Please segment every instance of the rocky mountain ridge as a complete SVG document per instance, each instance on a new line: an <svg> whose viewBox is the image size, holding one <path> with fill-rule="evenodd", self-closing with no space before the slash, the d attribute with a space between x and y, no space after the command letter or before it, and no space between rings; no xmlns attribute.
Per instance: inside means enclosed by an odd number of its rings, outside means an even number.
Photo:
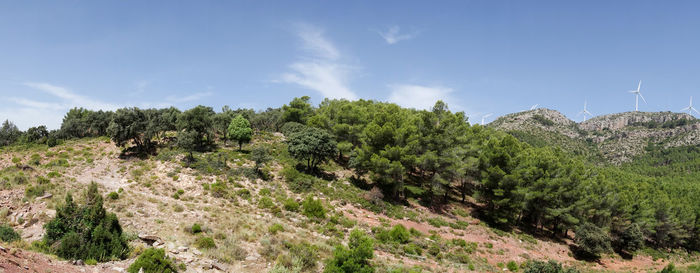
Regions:
<svg viewBox="0 0 700 273"><path fill-rule="evenodd" d="M487 126L511 133L522 140L537 146L546 145L560 146L577 154L592 155L597 155L612 163L618 164L632 160L636 156L644 153L644 148L650 143L660 145L665 148L695 145L700 145L700 123L698 119L685 113L659 112L628 112L603 115L578 123L569 119L558 111L544 108L510 114L502 117L491 123Z"/></svg>

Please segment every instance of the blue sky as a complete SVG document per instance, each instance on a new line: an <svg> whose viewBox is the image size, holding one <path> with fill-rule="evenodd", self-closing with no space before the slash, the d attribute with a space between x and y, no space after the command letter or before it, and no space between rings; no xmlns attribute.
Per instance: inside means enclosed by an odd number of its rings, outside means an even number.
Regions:
<svg viewBox="0 0 700 273"><path fill-rule="evenodd" d="M633 110L635 97L628 93L642 79L642 93L649 104L640 103L640 111L677 111L688 105L689 97L695 95L700 102L700 16L696 16L700 5L691 1L253 1L1 1L0 9L0 119L11 119L22 129L41 124L57 129L66 110L74 106L109 109L127 106L158 107L173 105L184 109L200 104L212 106L218 111L223 105L261 109L280 106L297 96L309 95L316 104L324 97L392 101L408 107L424 108L443 98L453 110L465 111L473 121L480 121L483 114L494 113L487 121L501 115L528 109L534 104L558 110L575 120L586 99L589 111L596 115Z"/></svg>

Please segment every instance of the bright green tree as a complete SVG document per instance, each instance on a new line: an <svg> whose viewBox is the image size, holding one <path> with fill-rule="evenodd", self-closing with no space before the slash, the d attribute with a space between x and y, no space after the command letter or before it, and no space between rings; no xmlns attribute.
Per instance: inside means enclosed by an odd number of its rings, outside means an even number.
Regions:
<svg viewBox="0 0 700 273"><path fill-rule="evenodd" d="M252 137L252 130L249 121L239 114L234 118L231 121L228 127L228 131L230 138L238 142L239 146L239 152L242 148L242 144L250 141Z"/></svg>

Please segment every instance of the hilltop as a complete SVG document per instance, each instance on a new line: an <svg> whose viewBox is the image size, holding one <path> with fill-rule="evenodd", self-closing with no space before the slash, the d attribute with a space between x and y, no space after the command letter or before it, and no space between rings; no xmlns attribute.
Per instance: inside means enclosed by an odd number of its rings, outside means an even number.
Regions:
<svg viewBox="0 0 700 273"><path fill-rule="evenodd" d="M537 146L552 145L558 146L577 154L585 155L595 160L603 159L608 162L619 164L633 160L636 156L643 155L648 144L659 145L665 148L700 145L700 125L697 118L684 113L658 112L627 112L598 116L583 122L576 122L569 119L557 111L543 108L511 114L501 117L487 126L508 132L524 141Z"/></svg>

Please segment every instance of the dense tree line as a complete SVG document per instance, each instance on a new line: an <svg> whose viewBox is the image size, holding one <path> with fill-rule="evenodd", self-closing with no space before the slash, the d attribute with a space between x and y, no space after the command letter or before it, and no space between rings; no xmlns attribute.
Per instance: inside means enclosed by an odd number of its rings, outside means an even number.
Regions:
<svg viewBox="0 0 700 273"><path fill-rule="evenodd" d="M645 244L659 248L682 247L699 250L700 234L700 162L700 148L694 147L671 153L658 147L634 165L621 168L593 166L571 152L551 147L533 147L507 134L476 125L470 125L464 113L449 111L446 104L438 101L431 110L418 110L402 108L394 104L369 101L324 100L317 108L312 107L306 98L296 99L282 109L292 113L282 115L292 121L326 130L334 135L341 154L347 157L358 178L364 178L382 190L386 199L400 200L409 195L416 195L427 203L438 207L447 202L454 196L461 200L472 195L481 207L484 218L503 227L521 226L549 233L553 236L567 236L572 229L587 235L589 239L580 241L582 251L595 256L602 251L616 250L631 253ZM608 238L608 244L598 245L600 238Z"/></svg>

